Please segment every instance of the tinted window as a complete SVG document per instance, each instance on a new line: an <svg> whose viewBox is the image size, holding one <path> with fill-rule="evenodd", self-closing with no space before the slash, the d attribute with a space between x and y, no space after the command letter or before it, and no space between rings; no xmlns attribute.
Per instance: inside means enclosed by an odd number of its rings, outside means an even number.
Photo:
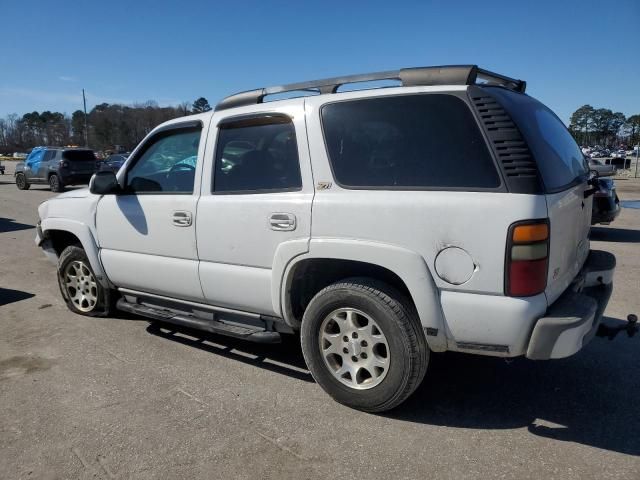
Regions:
<svg viewBox="0 0 640 480"><path fill-rule="evenodd" d="M166 132L150 140L131 168L127 173L127 190L134 192L158 192L193 193L196 163L201 132L200 128L193 129L183 129Z"/></svg>
<svg viewBox="0 0 640 480"><path fill-rule="evenodd" d="M463 101L455 96L442 94L385 97L335 103L322 107L322 120L327 147L336 181L342 185L351 187L416 188L430 187L441 188L497 188L500 184L499 177L485 142L469 109Z"/></svg>
<svg viewBox="0 0 640 480"><path fill-rule="evenodd" d="M54 159L56 155L57 152L54 150L50 150L46 151L43 161L50 161Z"/></svg>
<svg viewBox="0 0 640 480"><path fill-rule="evenodd" d="M300 189L302 185L294 125L287 119L284 123L281 117L278 123L253 125L245 120L241 123L224 125L219 130L215 161L214 184L214 192L224 192L287 191Z"/></svg>
<svg viewBox="0 0 640 480"><path fill-rule="evenodd" d="M583 154L568 130L559 118L548 108L538 101L526 95L520 94L501 88L492 88L491 92L509 113L524 136L540 170L545 187L547 191L553 191L572 185L588 172Z"/></svg>
<svg viewBox="0 0 640 480"><path fill-rule="evenodd" d="M96 159L94 152L91 150L68 150L63 152L63 158L70 161L95 161Z"/></svg>

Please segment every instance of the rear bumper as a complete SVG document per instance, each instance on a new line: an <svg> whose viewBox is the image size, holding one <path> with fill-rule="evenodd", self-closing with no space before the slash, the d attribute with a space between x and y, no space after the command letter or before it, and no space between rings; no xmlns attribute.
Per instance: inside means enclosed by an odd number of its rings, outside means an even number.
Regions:
<svg viewBox="0 0 640 480"><path fill-rule="evenodd" d="M71 185L88 184L93 174L94 173L73 173L65 174L60 172L61 181L66 185Z"/></svg>
<svg viewBox="0 0 640 480"><path fill-rule="evenodd" d="M593 338L597 329L612 292L613 286L612 281L616 263L615 256L608 252L592 250L582 269L567 290L550 306L545 315L536 322L527 348L526 357L535 360L542 360L567 357L576 353Z"/></svg>

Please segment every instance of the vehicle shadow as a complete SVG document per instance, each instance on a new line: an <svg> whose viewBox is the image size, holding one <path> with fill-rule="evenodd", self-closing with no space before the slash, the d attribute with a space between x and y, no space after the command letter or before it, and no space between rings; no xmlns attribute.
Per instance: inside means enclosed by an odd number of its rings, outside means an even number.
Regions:
<svg viewBox="0 0 640 480"><path fill-rule="evenodd" d="M640 230L616 228L596 227L592 227L590 237L591 240L612 242L633 243L640 243Z"/></svg>
<svg viewBox="0 0 640 480"><path fill-rule="evenodd" d="M261 368L272 372L282 374L299 380L313 382L313 378L307 369L302 354L299 338L293 335L283 335L283 342L279 344L261 344L233 338L190 329L178 326L154 322L147 327L148 333L195 348Z"/></svg>
<svg viewBox="0 0 640 480"><path fill-rule="evenodd" d="M637 371L638 338L629 339L622 333L613 342L597 337L580 353L567 359L536 362L521 358L509 361L496 358L450 353L432 355L428 372L424 382L409 400L385 416L411 422L469 429L515 429L526 428L532 434L557 440L577 443L640 457L640 419L635 401L640 395L640 376ZM605 318L610 325L621 320Z"/></svg>
<svg viewBox="0 0 640 480"><path fill-rule="evenodd" d="M138 199L137 195L127 195L125 196L116 196L116 202L121 212L133 228L141 234L146 236L148 233L148 226L146 220L145 214Z"/></svg>
<svg viewBox="0 0 640 480"><path fill-rule="evenodd" d="M556 440L577 443L640 457L640 420L634 400L640 397L640 379L636 367L639 338L628 338L622 333L613 342L597 337L578 354L566 359L536 362L521 358L507 360L498 358L455 353L432 354L427 376L416 392L404 403L394 410L380 415L402 421L467 429L527 429L531 434ZM147 329L149 333L195 348L304 381L314 382L304 363L298 336L284 335L281 345L263 345L160 323L151 323ZM610 325L621 324L621 320L605 317L604 321Z"/></svg>
<svg viewBox="0 0 640 480"><path fill-rule="evenodd" d="M32 225L19 223L12 219L0 217L0 233L10 232L36 228Z"/></svg>
<svg viewBox="0 0 640 480"><path fill-rule="evenodd" d="M35 294L18 290L8 289L0 287L0 306L3 306L12 303L21 301L35 296Z"/></svg>

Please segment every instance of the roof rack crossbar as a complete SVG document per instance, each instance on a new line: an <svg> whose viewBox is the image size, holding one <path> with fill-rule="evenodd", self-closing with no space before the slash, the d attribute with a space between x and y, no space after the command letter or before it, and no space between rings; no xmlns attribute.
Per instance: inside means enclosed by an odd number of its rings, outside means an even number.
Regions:
<svg viewBox="0 0 640 480"><path fill-rule="evenodd" d="M516 91L525 92L526 82L479 68L475 65L457 65L455 66L439 66L408 68L403 69L337 77L263 88L238 93L225 98L215 106L215 110L218 111L241 106L263 103L265 96L289 92L316 92L321 94L334 93L342 86L347 84L388 80L399 80L403 86L463 85L474 85L479 78L491 84L498 84Z"/></svg>

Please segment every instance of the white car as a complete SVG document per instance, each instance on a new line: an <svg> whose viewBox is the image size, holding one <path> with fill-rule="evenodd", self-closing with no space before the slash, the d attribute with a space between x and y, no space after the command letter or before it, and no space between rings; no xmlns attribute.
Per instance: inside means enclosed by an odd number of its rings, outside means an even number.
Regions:
<svg viewBox="0 0 640 480"><path fill-rule="evenodd" d="M364 411L384 411L399 405L417 388L426 373L430 352L455 351L502 357L524 356L537 360L570 357L593 337L611 293L615 259L610 253L590 250L589 236L594 188L588 183L588 170L581 151L561 121L551 110L524 93L525 82L470 66L416 68L308 82L244 92L224 99L213 111L169 121L150 132L116 174L108 170L94 175L89 189L69 191L40 205L36 242L57 265L61 293L71 311L85 315L111 315L115 308L157 320L260 342L276 342L285 334L299 332L305 360L317 383L339 402ZM341 85L383 79L399 80L398 87L337 92ZM290 91L316 91L318 95L267 102L270 95Z"/></svg>

